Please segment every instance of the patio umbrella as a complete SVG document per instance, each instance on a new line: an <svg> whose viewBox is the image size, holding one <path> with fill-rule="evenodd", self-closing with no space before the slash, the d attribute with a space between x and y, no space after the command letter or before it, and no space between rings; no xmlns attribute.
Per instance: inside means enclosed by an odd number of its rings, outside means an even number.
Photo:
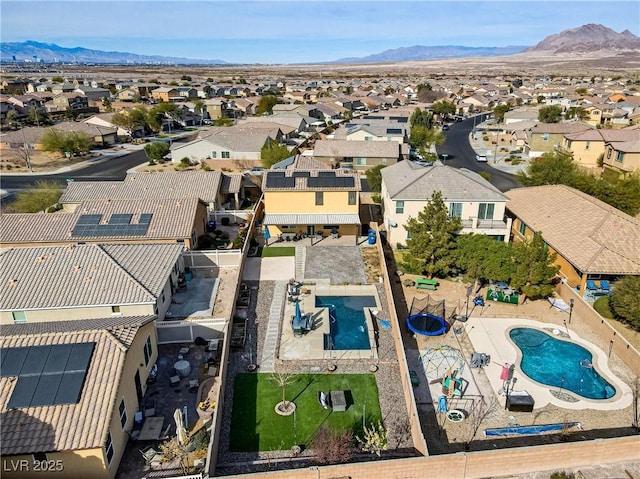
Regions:
<svg viewBox="0 0 640 479"><path fill-rule="evenodd" d="M297 321L301 320L302 316L299 303L301 302L297 301L295 303L295 320Z"/></svg>
<svg viewBox="0 0 640 479"><path fill-rule="evenodd" d="M503 381L505 381L509 379L509 366L506 362L502 367L500 378Z"/></svg>
<svg viewBox="0 0 640 479"><path fill-rule="evenodd" d="M266 244L267 243L271 236L270 233L268 226L265 225L264 228L264 232L263 236L265 240Z"/></svg>
<svg viewBox="0 0 640 479"><path fill-rule="evenodd" d="M176 425L176 432L179 444L184 444L186 440L186 432L183 420L182 412L179 408L174 411L174 415L173 415Z"/></svg>

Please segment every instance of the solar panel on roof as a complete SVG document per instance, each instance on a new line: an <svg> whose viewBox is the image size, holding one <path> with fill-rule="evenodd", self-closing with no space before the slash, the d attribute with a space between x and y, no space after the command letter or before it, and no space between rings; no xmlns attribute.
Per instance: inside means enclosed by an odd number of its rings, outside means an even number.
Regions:
<svg viewBox="0 0 640 479"><path fill-rule="evenodd" d="M269 171L268 173L267 171L267 176L270 177L274 178L277 177L283 177L285 176L285 172L283 171Z"/></svg>
<svg viewBox="0 0 640 479"><path fill-rule="evenodd" d="M294 171L292 176L295 178L302 177L308 177L310 176L310 172L308 171Z"/></svg>
<svg viewBox="0 0 640 479"><path fill-rule="evenodd" d="M102 215L96 214L86 214L80 216L76 224L77 225L91 225L96 224L100 222L102 218Z"/></svg>
<svg viewBox="0 0 640 479"><path fill-rule="evenodd" d="M153 214L149 213L143 213L141 214L140 215L139 224L149 224L153 216Z"/></svg>
<svg viewBox="0 0 640 479"><path fill-rule="evenodd" d="M99 237L104 236L108 237L119 236L142 236L146 235L149 225L153 216L151 213L145 213L140 215L139 223L131 223L133 216L132 214L113 214L107 224L99 224L103 215L81 215L72 231L72 236L77 237Z"/></svg>
<svg viewBox="0 0 640 479"><path fill-rule="evenodd" d="M78 403L93 351L96 343L76 343L72 344L10 348L2 349L2 368L1 372L3 377L18 376L12 395L7 404L8 409Z"/></svg>
<svg viewBox="0 0 640 479"><path fill-rule="evenodd" d="M333 171L319 171L318 173L318 177L335 177L335 172Z"/></svg>
<svg viewBox="0 0 640 479"><path fill-rule="evenodd" d="M131 223L131 220L133 215L131 214L113 214L109 220L108 224L115 225L127 225Z"/></svg>
<svg viewBox="0 0 640 479"><path fill-rule="evenodd" d="M387 130L387 134L401 134L402 132L402 130L400 129L392 128L388 128Z"/></svg>

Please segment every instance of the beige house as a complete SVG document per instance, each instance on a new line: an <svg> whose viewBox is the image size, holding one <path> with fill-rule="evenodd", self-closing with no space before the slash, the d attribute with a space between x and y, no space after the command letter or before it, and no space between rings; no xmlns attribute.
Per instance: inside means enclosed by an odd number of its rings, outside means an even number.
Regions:
<svg viewBox="0 0 640 479"><path fill-rule="evenodd" d="M565 135L579 133L591 129L595 129L594 127L580 123L574 122L569 123L539 123L530 128L527 132L527 140L523 151L531 157L538 157L545 153L554 151L555 148L561 147Z"/></svg>
<svg viewBox="0 0 640 479"><path fill-rule="evenodd" d="M405 226L410 217L416 218L431 199L434 192L440 191L451 216L459 217L462 222L461 234L473 233L491 236L501 241L508 242L511 223L505 219L505 211L506 197L492 185L479 175L468 170L455 168L438 164L428 167L424 167L410 161L403 161L381 170L382 178L381 194L384 219L387 231L387 239L394 248L397 244L405 245L409 235Z"/></svg>
<svg viewBox="0 0 640 479"><path fill-rule="evenodd" d="M614 208L595 198L564 185L547 185L534 187L513 189L505 193L507 197L507 213L513 220L511 233L515 241L531 238L535 232L540 232L549 247L549 252L557 254L556 265L560 266L560 274L569 286L577 290L581 295L585 293L587 280L614 280L623 275L640 275L640 221Z"/></svg>
<svg viewBox="0 0 640 479"><path fill-rule="evenodd" d="M605 143L604 162L605 167L623 174L629 174L640 170L640 140L638 139L638 131L631 131L635 135L636 139L632 141L620 142L609 142Z"/></svg>
<svg viewBox="0 0 640 479"><path fill-rule="evenodd" d="M141 316L72 321L57 321L35 325L27 324L4 326L0 334L0 345L3 353L0 380L1 435L0 452L4 466L2 476L7 478L28 479L43 477L101 479L114 479L134 423L134 413L140 409L150 371L156 361L158 348L153 316ZM24 367L27 356L37 362L40 371L47 370L46 382L43 374ZM49 473L41 472L46 464Z"/></svg>
<svg viewBox="0 0 640 479"><path fill-rule="evenodd" d="M389 165L397 163L401 157L402 152L401 147L396 141L363 141L341 140L336 139L332 140L320 140L316 141L314 149L314 158L327 164L348 169L354 169L360 171L365 171L370 168L379 165Z"/></svg>
<svg viewBox="0 0 640 479"><path fill-rule="evenodd" d="M184 98L176 88L170 87L159 87L151 91L151 98L157 101L164 102L179 102L184 100Z"/></svg>
<svg viewBox="0 0 640 479"><path fill-rule="evenodd" d="M565 135L562 143L561 148L572 155L574 160L580 165L589 168L594 168L598 167L598 160L604 157L607 143L615 144L632 142L638 138L638 132L631 130L616 130L590 129L577 133Z"/></svg>
<svg viewBox="0 0 640 479"><path fill-rule="evenodd" d="M178 244L154 244L120 245L95 244L89 245L12 248L4 250L0 255L2 295L0 302L0 325L114 317L156 315L162 320L170 305L171 297L178 283L178 274L185 270L182 257L183 246Z"/></svg>

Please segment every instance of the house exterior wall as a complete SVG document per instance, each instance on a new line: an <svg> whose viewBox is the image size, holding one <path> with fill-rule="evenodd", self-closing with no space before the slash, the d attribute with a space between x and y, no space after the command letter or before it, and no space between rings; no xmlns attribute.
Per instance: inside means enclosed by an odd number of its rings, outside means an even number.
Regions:
<svg viewBox="0 0 640 479"><path fill-rule="evenodd" d="M360 172L365 171L373 167L380 165L388 166L397 163L398 159L397 157L392 158L388 157L369 157L365 156L361 157L353 157L349 158L338 155L334 156L314 156L315 159L329 165L334 165L338 159L340 166L355 170Z"/></svg>
<svg viewBox="0 0 640 479"><path fill-rule="evenodd" d="M136 316L151 315L155 314L153 302L148 304L120 305L115 304L112 306L120 306L120 313L112 313L111 305L87 307L78 306L67 308L56 308L36 310L24 309L27 322L32 323L75 320L86 319L96 319L114 316ZM5 325L14 324L12 311L0 311L0 324Z"/></svg>
<svg viewBox="0 0 640 479"><path fill-rule="evenodd" d="M358 214L359 208L359 196L356 191L356 200L354 205L348 205L348 191L323 191L323 205L315 205L316 195L316 191L303 191L299 192L285 191L269 191L264 193L265 210L269 213L352 213Z"/></svg>
<svg viewBox="0 0 640 479"><path fill-rule="evenodd" d="M228 160L222 156L228 152L230 160L245 160L256 161L261 159L261 151L233 151L223 146L217 145L211 142L202 140L194 142L172 151L172 162L179 163L182 158L187 157L193 162L200 162L205 159L220 160Z"/></svg>
<svg viewBox="0 0 640 479"><path fill-rule="evenodd" d="M111 479L115 477L121 459L129 439L129 434L133 428L135 412L141 409L136 392L135 379L135 373L139 371L143 397L146 392L149 372L156 362L158 355L157 336L154 322L150 322L140 328L127 352L118 390L113 407L113 412L110 423L110 430L114 453L113 457L108 467L108 478ZM123 428L119 412L119 405L123 399L125 403L126 415L126 421ZM144 352L147 338L150 338L151 348L151 355L147 363ZM104 459L106 463L106 454Z"/></svg>
<svg viewBox="0 0 640 479"><path fill-rule="evenodd" d="M46 464L39 462L35 464L33 455L2 456L2 477L21 479L39 479L46 478L75 479L80 477L88 479L112 479L116 474L111 475L105 467L103 448L94 448L82 450L46 453L47 460ZM42 469L49 467L48 471Z"/></svg>
<svg viewBox="0 0 640 479"><path fill-rule="evenodd" d="M494 204L494 212L491 220L478 220L478 215L480 202L459 201L449 202L445 201L445 205L448 209L451 203L462 203L462 209L461 219L463 227L459 234L472 233L498 237L508 243L511 224L510 220L504 221L506 202L486 202ZM390 198L383 183L381 194L385 221L389 243L394 247L398 244L406 245L407 233L405 226L410 217L416 218L428 203L427 201L405 200L402 214L396 212L396 201ZM397 226L389 226L393 223Z"/></svg>
<svg viewBox="0 0 640 479"><path fill-rule="evenodd" d="M530 156L539 156L544 153L553 151L555 145L562 145L564 138L562 134L555 134L535 133L531 135L531 139L529 143Z"/></svg>
<svg viewBox="0 0 640 479"><path fill-rule="evenodd" d="M604 141L593 141L569 140L565 138L562 145L565 149L572 153L574 161L576 161L581 166L589 168L594 168L598 166L598 162L597 161L599 156L604 153Z"/></svg>
<svg viewBox="0 0 640 479"><path fill-rule="evenodd" d="M622 161L618 161L618 152L612 144L607 144L604 153L603 164L607 167L620 172L621 173L628 173L640 170L640 152L623 152Z"/></svg>
<svg viewBox="0 0 640 479"><path fill-rule="evenodd" d="M363 130L359 130L355 132L347 135L346 134L346 139L350 141L395 141L400 144L404 143L404 136L400 135L376 136L369 132Z"/></svg>

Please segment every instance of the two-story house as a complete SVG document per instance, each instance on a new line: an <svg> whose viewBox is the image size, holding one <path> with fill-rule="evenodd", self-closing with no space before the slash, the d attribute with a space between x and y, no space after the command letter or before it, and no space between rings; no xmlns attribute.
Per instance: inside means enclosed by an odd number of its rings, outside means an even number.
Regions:
<svg viewBox="0 0 640 479"><path fill-rule="evenodd" d="M579 133L591 129L595 129L592 126L577 122L572 122L568 123L538 123L532 127L527 132L527 139L523 149L524 153L532 157L539 157L544 153L551 152L555 149L562 146L563 140L565 135Z"/></svg>
<svg viewBox="0 0 640 479"><path fill-rule="evenodd" d="M4 463L2 477L28 479L43 477L42 467L47 467L48 475L61 478L114 479L134 425L136 412L142 409L143 396L147 389L147 380L158 356L157 337L154 325L155 316L121 317L108 316L104 318L3 326L0 335L0 347L3 352L0 379L0 430L2 438L0 454ZM24 465L7 468L7 464Z"/></svg>
<svg viewBox="0 0 640 479"><path fill-rule="evenodd" d="M405 226L410 217L417 217L431 199L434 192L440 191L451 216L460 218L462 223L460 234L472 233L489 235L500 241L508 242L511 222L505 218L505 206L507 199L501 192L478 174L465 169L460 169L438 164L424 167L410 161L402 161L381 170L382 178L381 196L388 241L393 246L406 244L408 233Z"/></svg>
<svg viewBox="0 0 640 479"><path fill-rule="evenodd" d="M329 139L325 140L316 140L314 147L314 157L318 160L335 167L364 171L378 165L389 165L397 163L402 155L402 146L395 141L368 141Z"/></svg>
<svg viewBox="0 0 640 479"><path fill-rule="evenodd" d="M640 141L638 138L638 130L630 130L635 135L635 139L630 141L608 142L605 145L604 157L603 162L605 167L618 172L621 174L626 175L640 170Z"/></svg>
<svg viewBox="0 0 640 479"><path fill-rule="evenodd" d="M355 243L360 232L359 203L359 193L361 189L360 175L356 172L343 170L309 170L287 169L285 170L269 170L264 173L262 185L264 206L265 213L263 223L270 231L272 242L279 234L292 235L304 233L309 236L353 236Z"/></svg>

